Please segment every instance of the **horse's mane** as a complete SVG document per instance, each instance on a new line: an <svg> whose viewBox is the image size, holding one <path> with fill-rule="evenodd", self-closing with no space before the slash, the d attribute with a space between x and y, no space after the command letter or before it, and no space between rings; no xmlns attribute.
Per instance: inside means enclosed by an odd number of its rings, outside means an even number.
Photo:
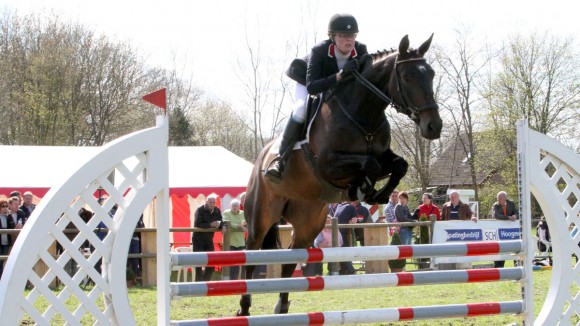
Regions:
<svg viewBox="0 0 580 326"><path fill-rule="evenodd" d="M393 48L392 48L388 50L386 49L377 51L377 52L370 54L374 62L375 61L376 61L383 58L388 56L394 53L398 52L398 50Z"/></svg>

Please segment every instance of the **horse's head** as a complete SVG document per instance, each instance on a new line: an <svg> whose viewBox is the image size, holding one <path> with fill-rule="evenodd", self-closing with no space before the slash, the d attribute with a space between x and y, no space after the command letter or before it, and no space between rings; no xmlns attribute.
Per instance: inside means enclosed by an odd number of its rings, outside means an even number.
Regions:
<svg viewBox="0 0 580 326"><path fill-rule="evenodd" d="M436 139L440 137L442 126L442 121L439 114L439 107L434 98L433 83L434 75L434 71L426 61L424 57L430 46L434 34L417 49L409 49L409 40L407 35L401 39L390 80L389 93L393 95L394 104L400 112L405 113L419 126L422 137L429 139Z"/></svg>
<svg viewBox="0 0 580 326"><path fill-rule="evenodd" d="M434 97L433 87L434 71L426 61L424 57L430 46L433 35L417 49L409 49L409 41L408 36L404 36L400 42L398 51L383 51L361 59L362 73L356 76L361 83L360 89L375 94L369 97L380 108L384 102L391 103L398 112L406 114L419 126L422 137L429 139L438 139L442 128L442 123Z"/></svg>

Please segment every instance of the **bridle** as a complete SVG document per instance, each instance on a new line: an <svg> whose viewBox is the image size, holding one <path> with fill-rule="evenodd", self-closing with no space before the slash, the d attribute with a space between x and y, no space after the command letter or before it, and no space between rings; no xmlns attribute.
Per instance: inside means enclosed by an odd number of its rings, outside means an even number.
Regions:
<svg viewBox="0 0 580 326"><path fill-rule="evenodd" d="M352 71L356 79L356 80L389 105L395 108L396 111L407 115L414 121L418 121L420 114L425 111L438 109L438 106L435 102L422 107L417 107L410 104L411 102L400 80L399 73L397 69L398 64L421 61L425 62L425 58L415 58L403 60L398 60L398 54L394 66L394 76L397 86L397 90L401 95L403 103L402 105L395 102L384 92L378 88L366 78L357 70ZM336 100L340 109L347 118L351 122L365 135L365 140L367 144L367 152L370 152L372 143L376 134L380 131L387 122L386 116L384 119L374 131L370 132L360 125L348 111L342 101Z"/></svg>
<svg viewBox="0 0 580 326"><path fill-rule="evenodd" d="M386 94L374 85L357 70L352 71L356 79L356 80L389 105L395 108L397 112L409 115L413 120L417 120L422 112L430 110L435 110L439 107L435 102L421 107L417 107L411 104L411 102L400 80L399 73L397 68L400 64L420 61L425 62L426 58L415 58L403 60L398 60L398 54L394 64L394 76L397 86L397 90L401 95L403 104L397 103Z"/></svg>

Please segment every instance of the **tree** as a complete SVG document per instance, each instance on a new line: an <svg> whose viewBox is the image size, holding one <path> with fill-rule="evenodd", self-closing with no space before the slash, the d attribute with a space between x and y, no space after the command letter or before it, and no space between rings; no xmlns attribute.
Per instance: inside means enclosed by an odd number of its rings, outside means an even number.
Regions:
<svg viewBox="0 0 580 326"><path fill-rule="evenodd" d="M481 78L481 72L495 56L481 48L474 48L470 28L464 25L455 30L456 37L452 49L436 50L436 60L439 64L439 69L442 73L442 96L446 100L441 102L441 106L449 112L449 124L452 130L453 137L457 139L463 148L470 172L471 186L475 192L475 201L479 201L479 187L477 178L478 172L478 154L476 143L477 119L479 103L481 99L477 91Z"/></svg>
<svg viewBox="0 0 580 326"><path fill-rule="evenodd" d="M510 37L500 56L499 69L495 71L491 70L485 92L488 109L488 130L485 135L485 140L481 145L503 155L499 168L499 173L512 197L517 199L517 161L516 120L523 118L528 119L530 128L557 138L565 137L570 128L577 128L579 122L577 113L580 102L580 74L572 40L559 38L548 34L535 33L525 36L520 34Z"/></svg>
<svg viewBox="0 0 580 326"><path fill-rule="evenodd" d="M194 133L193 126L185 114L184 110L180 107L176 107L171 111L169 122L169 145L176 146L186 146L193 145L193 141L192 138Z"/></svg>
<svg viewBox="0 0 580 326"><path fill-rule="evenodd" d="M536 131L558 137L562 136L568 130L562 127L578 121L578 108L580 104L580 73L577 56L574 52L574 45L572 39L563 39L547 34L539 34L535 33L528 36L518 34L510 38L500 59L500 70L494 77L489 92L490 117L495 128L502 129L514 130L515 121L520 118L528 119L530 127Z"/></svg>
<svg viewBox="0 0 580 326"><path fill-rule="evenodd" d="M218 100L206 100L194 113L196 118L193 122L194 133L193 138L193 144L197 146L221 146L250 161L255 159L253 148L253 134L247 127L230 105Z"/></svg>

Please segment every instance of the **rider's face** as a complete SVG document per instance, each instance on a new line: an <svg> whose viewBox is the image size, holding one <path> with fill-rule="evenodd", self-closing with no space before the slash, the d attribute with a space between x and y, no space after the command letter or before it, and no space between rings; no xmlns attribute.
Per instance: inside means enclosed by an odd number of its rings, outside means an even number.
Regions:
<svg viewBox="0 0 580 326"><path fill-rule="evenodd" d="M354 46L357 34L355 33L338 33L336 34L335 35L334 40L338 49L341 53L345 55L350 53L354 48Z"/></svg>

